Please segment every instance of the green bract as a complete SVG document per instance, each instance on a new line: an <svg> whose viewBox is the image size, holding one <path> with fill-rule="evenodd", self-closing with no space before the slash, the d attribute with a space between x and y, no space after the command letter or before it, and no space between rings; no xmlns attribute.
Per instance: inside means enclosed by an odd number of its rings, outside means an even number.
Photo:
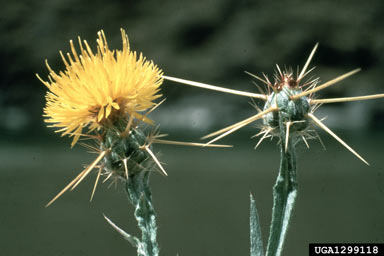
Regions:
<svg viewBox="0 0 384 256"><path fill-rule="evenodd" d="M119 131L115 129L120 126L116 125L113 129L107 129L104 140L101 144L102 150L110 150L110 153L104 157L105 171L122 177L128 178L127 175L131 176L136 174L141 171L150 169L153 165L153 160L145 148L147 142L147 138L143 132L138 128L131 128L130 132L124 136L120 135L125 131Z"/></svg>
<svg viewBox="0 0 384 256"><path fill-rule="evenodd" d="M277 106L280 112L270 112L264 115L263 120L264 125L272 129L271 132L276 135L280 133L280 128L279 123L281 117L283 122L284 123L291 122L290 131L294 133L294 132L299 131L303 131L307 128L309 123L307 115L310 110L310 106L307 97L303 96L296 100L289 99L291 96L296 95L303 91L300 89L290 88L285 86L279 91L273 92L269 95L267 100L264 106L264 110L266 110L273 106Z"/></svg>

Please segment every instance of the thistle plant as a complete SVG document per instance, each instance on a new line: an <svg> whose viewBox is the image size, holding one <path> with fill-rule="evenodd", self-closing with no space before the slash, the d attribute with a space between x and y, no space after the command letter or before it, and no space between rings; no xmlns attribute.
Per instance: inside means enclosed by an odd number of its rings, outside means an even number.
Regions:
<svg viewBox="0 0 384 256"><path fill-rule="evenodd" d="M273 203L272 216L268 241L265 255L255 202L251 195L250 228L251 256L276 256L281 255L297 193L297 167L295 147L298 143L302 142L309 148L308 140L317 138L321 141L314 127L318 127L328 133L365 164L369 165L367 161L324 124L314 113L322 104L383 98L384 94L378 94L365 96L327 99L315 99L314 93L333 85L357 73L360 69L353 70L324 83L320 83L319 79L305 79L314 68L308 69L310 63L319 44L316 44L302 69L295 74L292 69L281 70L277 64L273 83L264 72L262 77L246 72L266 86L266 92L261 89L261 94L235 90L173 77L167 76L161 76L165 79L179 83L256 99L263 101L263 107L254 106L258 113L246 119L207 135L201 139L212 138L205 144L208 145L258 120L262 120L262 127L260 132L254 136L262 136L254 148L256 149L265 138L277 137L280 150L280 167L273 190Z"/></svg>
<svg viewBox="0 0 384 256"><path fill-rule="evenodd" d="M72 54L68 53L65 57L61 51L60 54L65 65L65 71L55 73L46 62L49 71L48 82L37 76L48 89L44 111L45 122L51 127L59 128L56 132L73 137L72 146L78 143L98 154L95 160L82 171L47 204L47 207L67 191L75 189L92 171L96 171L97 175L91 197L91 201L100 179L103 175L104 181L111 180L113 184L122 181L125 185L125 189L129 201L135 208L135 217L142 234L140 239L125 232L118 227L106 217L107 221L137 249L137 254L141 256L154 256L159 254L159 246L157 240L157 231L156 218L149 181L150 175L155 170L167 177L166 172L153 150L153 144L157 143L192 146L203 146L201 143L180 142L161 139L164 135L159 133L157 128L152 129L147 135L141 124L155 125L153 121L147 116L165 100L158 103L153 102L162 96L158 92L163 81L162 72L152 61L148 61L144 56L130 50L128 38L124 30L121 31L123 45L122 50L110 50L103 30L98 33L96 54L87 43L78 38L80 50L79 55L75 48L74 43L70 41ZM88 144L79 141L87 138Z"/></svg>

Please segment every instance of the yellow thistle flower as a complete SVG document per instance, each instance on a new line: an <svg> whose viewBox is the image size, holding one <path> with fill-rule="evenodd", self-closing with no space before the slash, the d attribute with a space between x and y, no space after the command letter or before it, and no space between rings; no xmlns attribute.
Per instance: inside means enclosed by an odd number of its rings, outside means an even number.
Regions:
<svg viewBox="0 0 384 256"><path fill-rule="evenodd" d="M166 135L161 134L155 129L147 136L138 125L142 121L150 124L154 123L147 116L165 101L154 103L153 101L162 96L158 93L163 80L163 73L152 61L148 61L140 54L130 51L127 34L121 29L123 45L122 50L110 50L107 43L103 30L98 32L97 47L97 52L94 54L87 42L79 39L80 55L76 50L72 41L70 43L72 54L68 53L66 57L60 52L66 71L56 74L46 62L49 72L48 81L44 81L37 75L38 79L49 88L46 97L47 103L44 110L45 121L58 128L57 132L74 137L72 147L79 140L80 136L86 136L93 139L93 144L80 143L85 147L98 154L97 158L81 172L46 205L47 207L67 191L75 189L93 170L97 170L97 174L94 187L91 196L92 201L100 176L106 176L103 182L112 178L114 183L121 179L127 181L138 174L158 169L164 176L168 176L152 149L152 144L156 143L189 146L206 146L200 143L173 141L160 139ZM212 144L213 147L228 147L228 145L218 145ZM83 134L83 128L88 128L87 132Z"/></svg>
<svg viewBox="0 0 384 256"><path fill-rule="evenodd" d="M76 50L71 39L70 43L72 54L68 53L66 59L61 51L61 56L66 68L64 72L60 71L58 75L46 62L49 72L48 81L44 81L37 75L40 81L49 88L46 97L47 103L44 109L44 117L47 117L46 122L52 124L51 126L61 128L56 132L61 132L65 135L75 136L71 146L75 145L82 133L83 128L88 127L92 131L113 122L116 118L130 116L141 119L148 123L152 123L149 119L137 113L146 110L156 105L152 102L162 95L158 94L158 90L163 81L162 72L152 61L148 61L140 54L130 51L128 39L125 31L121 29L123 46L122 50L109 50L104 31L98 31L97 52L94 54L87 42L79 39L80 55Z"/></svg>

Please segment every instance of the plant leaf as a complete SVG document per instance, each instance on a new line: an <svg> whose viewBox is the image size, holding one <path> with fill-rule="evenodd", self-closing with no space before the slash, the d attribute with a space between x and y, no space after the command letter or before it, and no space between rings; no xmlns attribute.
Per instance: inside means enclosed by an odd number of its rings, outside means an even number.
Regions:
<svg viewBox="0 0 384 256"><path fill-rule="evenodd" d="M250 255L253 256L264 256L264 252L262 238L259 219L256 206L255 201L251 193L250 196Z"/></svg>
<svg viewBox="0 0 384 256"><path fill-rule="evenodd" d="M138 248L141 242L138 238L127 233L123 230L120 228L115 224L107 217L103 214L104 217L107 221L116 231L122 235L124 239L131 243L132 246Z"/></svg>

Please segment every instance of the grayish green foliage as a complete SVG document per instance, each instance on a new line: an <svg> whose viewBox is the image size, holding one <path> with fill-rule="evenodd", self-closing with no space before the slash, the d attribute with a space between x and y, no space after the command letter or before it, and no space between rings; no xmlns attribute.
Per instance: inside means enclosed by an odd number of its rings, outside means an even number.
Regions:
<svg viewBox="0 0 384 256"><path fill-rule="evenodd" d="M269 256L280 256L282 252L285 239L287 232L290 219L295 202L297 192L296 169L296 158L294 146L294 141L289 141L287 152L284 147L285 143L284 129L281 129L282 133L280 147L281 155L280 170L275 184L273 188L273 200L272 219L271 223L266 255ZM250 256L260 256L264 255L259 220L254 200L251 194L250 203L251 207L250 214L250 241L251 239L250 252Z"/></svg>
<svg viewBox="0 0 384 256"><path fill-rule="evenodd" d="M289 223L296 197L297 192L296 171L296 162L294 146L292 142L289 142L288 150L285 152L283 144L281 144L281 161L279 173L273 189L273 198L274 204L272 212L272 218L270 230L270 234L267 249L267 256L277 256L281 254Z"/></svg>
<svg viewBox="0 0 384 256"><path fill-rule="evenodd" d="M297 100L291 100L290 96L301 92L301 90L292 90L285 87L280 92L271 94L264 108L268 108L275 103L279 109L277 113L269 113L264 122L274 129L280 139L280 150L281 154L280 167L276 182L273 188L273 202L272 217L266 255L269 256L277 256L281 255L289 223L297 194L296 161L295 145L300 137L296 136L296 133L305 130L308 125L307 114L310 110L307 98L303 96ZM288 134L286 134L288 122L294 122Z"/></svg>
<svg viewBox="0 0 384 256"><path fill-rule="evenodd" d="M104 214L104 217L111 226L118 232L122 235L124 239L131 243L132 246L134 247L138 247L140 243L140 240L138 238L127 233L123 230L120 228L107 217Z"/></svg>
<svg viewBox="0 0 384 256"><path fill-rule="evenodd" d="M157 256L159 253L159 247L157 241L157 233L156 216L152 202L152 196L149 184L149 177L154 165L152 158L145 149L145 145L147 142L147 138L140 128L131 128L127 135L122 136L127 125L126 120L116 120L112 127L105 129L105 138L101 146L106 150L110 150L110 152L104 159L104 168L107 173L111 173L116 176L124 180L126 184L125 187L130 203L135 207L135 217L142 233L141 240L125 232L115 225L108 219L107 220L112 226L116 230L137 249L137 256Z"/></svg>
<svg viewBox="0 0 384 256"><path fill-rule="evenodd" d="M139 227L142 233L141 241L138 247L138 256L157 256L159 253L159 247L157 241L157 234L156 215L153 207L151 191L149 185L149 181L150 171L143 171L135 175L130 176L126 183L126 189L130 202L134 205L135 209L135 216Z"/></svg>
<svg viewBox="0 0 384 256"><path fill-rule="evenodd" d="M129 200L135 208L135 216L142 234L141 240L127 233L116 225L105 216L104 216L111 226L122 235L124 239L130 242L132 246L136 247L138 256L159 256L159 247L157 241L157 234L156 215L152 203L151 191L149 185L149 181L150 171L143 171L134 175L130 176L126 183L126 190Z"/></svg>
<svg viewBox="0 0 384 256"><path fill-rule="evenodd" d="M262 238L261 232L260 223L254 198L253 197L251 193L250 195L250 245L251 243L250 250L250 255L253 256L264 256L264 252Z"/></svg>

